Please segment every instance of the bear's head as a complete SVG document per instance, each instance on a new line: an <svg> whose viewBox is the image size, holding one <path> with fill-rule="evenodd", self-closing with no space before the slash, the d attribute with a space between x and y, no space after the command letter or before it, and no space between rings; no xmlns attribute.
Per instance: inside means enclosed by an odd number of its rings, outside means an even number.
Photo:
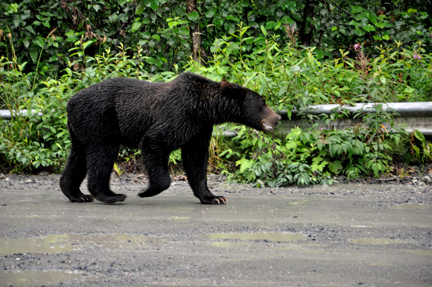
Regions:
<svg viewBox="0 0 432 287"><path fill-rule="evenodd" d="M221 86L221 94L232 99L233 98L231 110L233 111L234 121L251 127L261 131L268 132L274 130L281 118L281 116L279 115L266 105L265 100L257 93L251 90L236 84L230 83L222 79Z"/></svg>

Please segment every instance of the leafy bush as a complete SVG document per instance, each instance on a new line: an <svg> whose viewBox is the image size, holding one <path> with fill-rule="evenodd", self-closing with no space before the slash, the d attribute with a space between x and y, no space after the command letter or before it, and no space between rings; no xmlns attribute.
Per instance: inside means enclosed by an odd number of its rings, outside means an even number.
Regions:
<svg viewBox="0 0 432 287"><path fill-rule="evenodd" d="M214 55L209 67L199 66L192 63L186 68L216 80L226 78L255 90L264 96L269 104L278 109L285 109L289 111L295 107L305 107L316 104L328 104L333 103L346 104L372 102L423 101L432 101L432 56L423 54L418 50L400 50L400 43L395 43L392 47L378 49L380 54L376 59L370 59L364 52L360 45L356 46L356 59L348 58L349 52L342 50L340 56L328 61L318 61L315 48L304 49L296 44L296 40L290 28L286 25L287 33L292 36L293 42L289 42L281 46L275 41L276 36L266 38L264 43L249 54L244 52L244 46L248 42L254 42L253 38L243 38L249 28L239 24L239 30L234 34L220 39L216 39L213 46Z"/></svg>
<svg viewBox="0 0 432 287"><path fill-rule="evenodd" d="M331 176L341 174L351 178L372 174L377 177L382 174L388 172L392 159L387 153L391 149L385 140L397 143L400 141L400 134L388 134L384 132L376 137L377 133L372 133L369 128L362 126L346 130L333 130L311 129L303 130L298 127L293 129L284 139L273 139L274 134L269 136L257 132L243 126L233 141L237 148L226 150L220 155L235 162L238 167L231 175L234 179L253 183L257 186L273 186L320 184L326 183L331 184L333 180Z"/></svg>
<svg viewBox="0 0 432 287"><path fill-rule="evenodd" d="M38 64L41 74L59 79L61 71L77 59L69 53L77 41L84 41L87 46L85 50L86 56L94 57L109 48L113 56L118 53L118 47L121 42L127 47L140 47L144 54L143 64L149 72L174 71L176 66L182 68L191 56L191 31L196 27L202 39L202 58L212 57L211 49L214 39L233 34L238 24L243 23L249 27L244 36L246 40L243 48L245 53L250 53L264 44L268 35L277 35L275 41L280 46L284 46L287 40L283 24L289 25L296 33L302 46L309 47L316 47L316 56L319 60L325 57L333 58L339 54L339 49L354 52L353 45L360 42L375 59L380 53L374 47L378 45L386 49L396 41L400 42L404 50L423 49L422 53L431 53L431 20L432 10L420 0L403 1L393 0L386 1L360 0L351 1L333 0L318 1L312 0L261 0L247 1L227 0L223 1L207 0L199 1L196 12L187 13L186 1L158 0L126 0L108 1L70 0L66 1L48 0L43 1L21 0L5 0L0 2L0 53L10 60L14 52L8 45L8 41L12 41L14 49L18 55L18 63L28 63L24 68L26 73L34 72ZM83 67L75 64L74 69L80 69ZM421 42L418 47L414 47L416 42ZM44 54L40 54L41 49L45 50Z"/></svg>

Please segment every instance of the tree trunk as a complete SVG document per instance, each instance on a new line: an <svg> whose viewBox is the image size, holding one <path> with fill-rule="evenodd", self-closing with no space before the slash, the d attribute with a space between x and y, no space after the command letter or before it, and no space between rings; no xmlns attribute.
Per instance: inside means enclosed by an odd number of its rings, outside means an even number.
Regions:
<svg viewBox="0 0 432 287"><path fill-rule="evenodd" d="M315 0L307 0L303 11L303 21L302 21L299 33L300 41L302 45L307 47L310 46L313 35L313 32L314 28L312 24L308 24L311 26L307 28L307 18L312 18L314 13Z"/></svg>
<svg viewBox="0 0 432 287"><path fill-rule="evenodd" d="M202 46L201 34L199 30L199 24L198 22L194 23L191 22L189 26L190 28L190 34L192 42L192 59L200 65L202 65L204 61L202 60L206 58L205 52ZM198 13L197 5L197 1L195 0L186 0L186 13L189 14L193 12L193 11L197 11Z"/></svg>

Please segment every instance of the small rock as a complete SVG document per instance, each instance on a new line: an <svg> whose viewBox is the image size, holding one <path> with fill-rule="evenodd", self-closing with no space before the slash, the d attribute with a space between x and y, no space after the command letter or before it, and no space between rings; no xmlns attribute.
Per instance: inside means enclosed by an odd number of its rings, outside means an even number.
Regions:
<svg viewBox="0 0 432 287"><path fill-rule="evenodd" d="M421 182L417 185L420 186L426 186L426 183L425 182Z"/></svg>
<svg viewBox="0 0 432 287"><path fill-rule="evenodd" d="M423 178L423 182L427 184L430 184L432 181L431 177L429 176L424 176Z"/></svg>

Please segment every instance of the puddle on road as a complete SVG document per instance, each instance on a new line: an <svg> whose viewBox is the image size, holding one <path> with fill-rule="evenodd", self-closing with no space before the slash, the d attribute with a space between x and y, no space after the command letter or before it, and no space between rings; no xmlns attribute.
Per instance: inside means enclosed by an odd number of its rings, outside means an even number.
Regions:
<svg viewBox="0 0 432 287"><path fill-rule="evenodd" d="M289 202L286 204L291 205L299 205L308 203L310 200L300 200L298 201Z"/></svg>
<svg viewBox="0 0 432 287"><path fill-rule="evenodd" d="M248 244L240 242L213 242L212 241L211 246L217 247L228 248L233 248L238 247L247 246Z"/></svg>
<svg viewBox="0 0 432 287"><path fill-rule="evenodd" d="M423 204L402 204L398 205L394 205L390 207L391 209L406 210L423 209L432 209L432 206L430 206Z"/></svg>
<svg viewBox="0 0 432 287"><path fill-rule="evenodd" d="M74 234L61 234L57 235L51 235L44 237L10 239L0 238L0 256L9 255L17 253L61 253L70 252L83 247L92 249L96 247L108 249L118 249L127 248L129 243L133 243L137 244L146 242L149 239L145 236L122 234L92 235Z"/></svg>
<svg viewBox="0 0 432 287"><path fill-rule="evenodd" d="M369 266L380 267L389 267L393 265L391 262L376 262L368 264Z"/></svg>
<svg viewBox="0 0 432 287"><path fill-rule="evenodd" d="M34 286L53 285L58 286L60 282L70 281L74 279L82 278L83 274L69 273L65 272L49 271L40 272L36 271L25 271L23 272L0 273L0 278L1 286L8 286L21 287Z"/></svg>
<svg viewBox="0 0 432 287"><path fill-rule="evenodd" d="M279 241L298 241L304 238L304 234L288 233L254 233L250 234L246 233L231 233L227 234L223 233L214 233L212 234L208 234L208 238L213 239L227 239L250 240L266 240L274 242Z"/></svg>
<svg viewBox="0 0 432 287"><path fill-rule="evenodd" d="M348 241L353 244L368 245L379 245L398 244L404 244L409 242L404 240L399 239L395 239L375 238L362 238L360 239L352 239Z"/></svg>
<svg viewBox="0 0 432 287"><path fill-rule="evenodd" d="M181 217L175 216L173 217L172 218L172 219L174 222L185 223L189 221L190 219L190 217Z"/></svg>
<svg viewBox="0 0 432 287"><path fill-rule="evenodd" d="M405 252L410 253L415 255L432 256L432 250L428 249L430 250L410 250L406 249L408 250L404 250Z"/></svg>

